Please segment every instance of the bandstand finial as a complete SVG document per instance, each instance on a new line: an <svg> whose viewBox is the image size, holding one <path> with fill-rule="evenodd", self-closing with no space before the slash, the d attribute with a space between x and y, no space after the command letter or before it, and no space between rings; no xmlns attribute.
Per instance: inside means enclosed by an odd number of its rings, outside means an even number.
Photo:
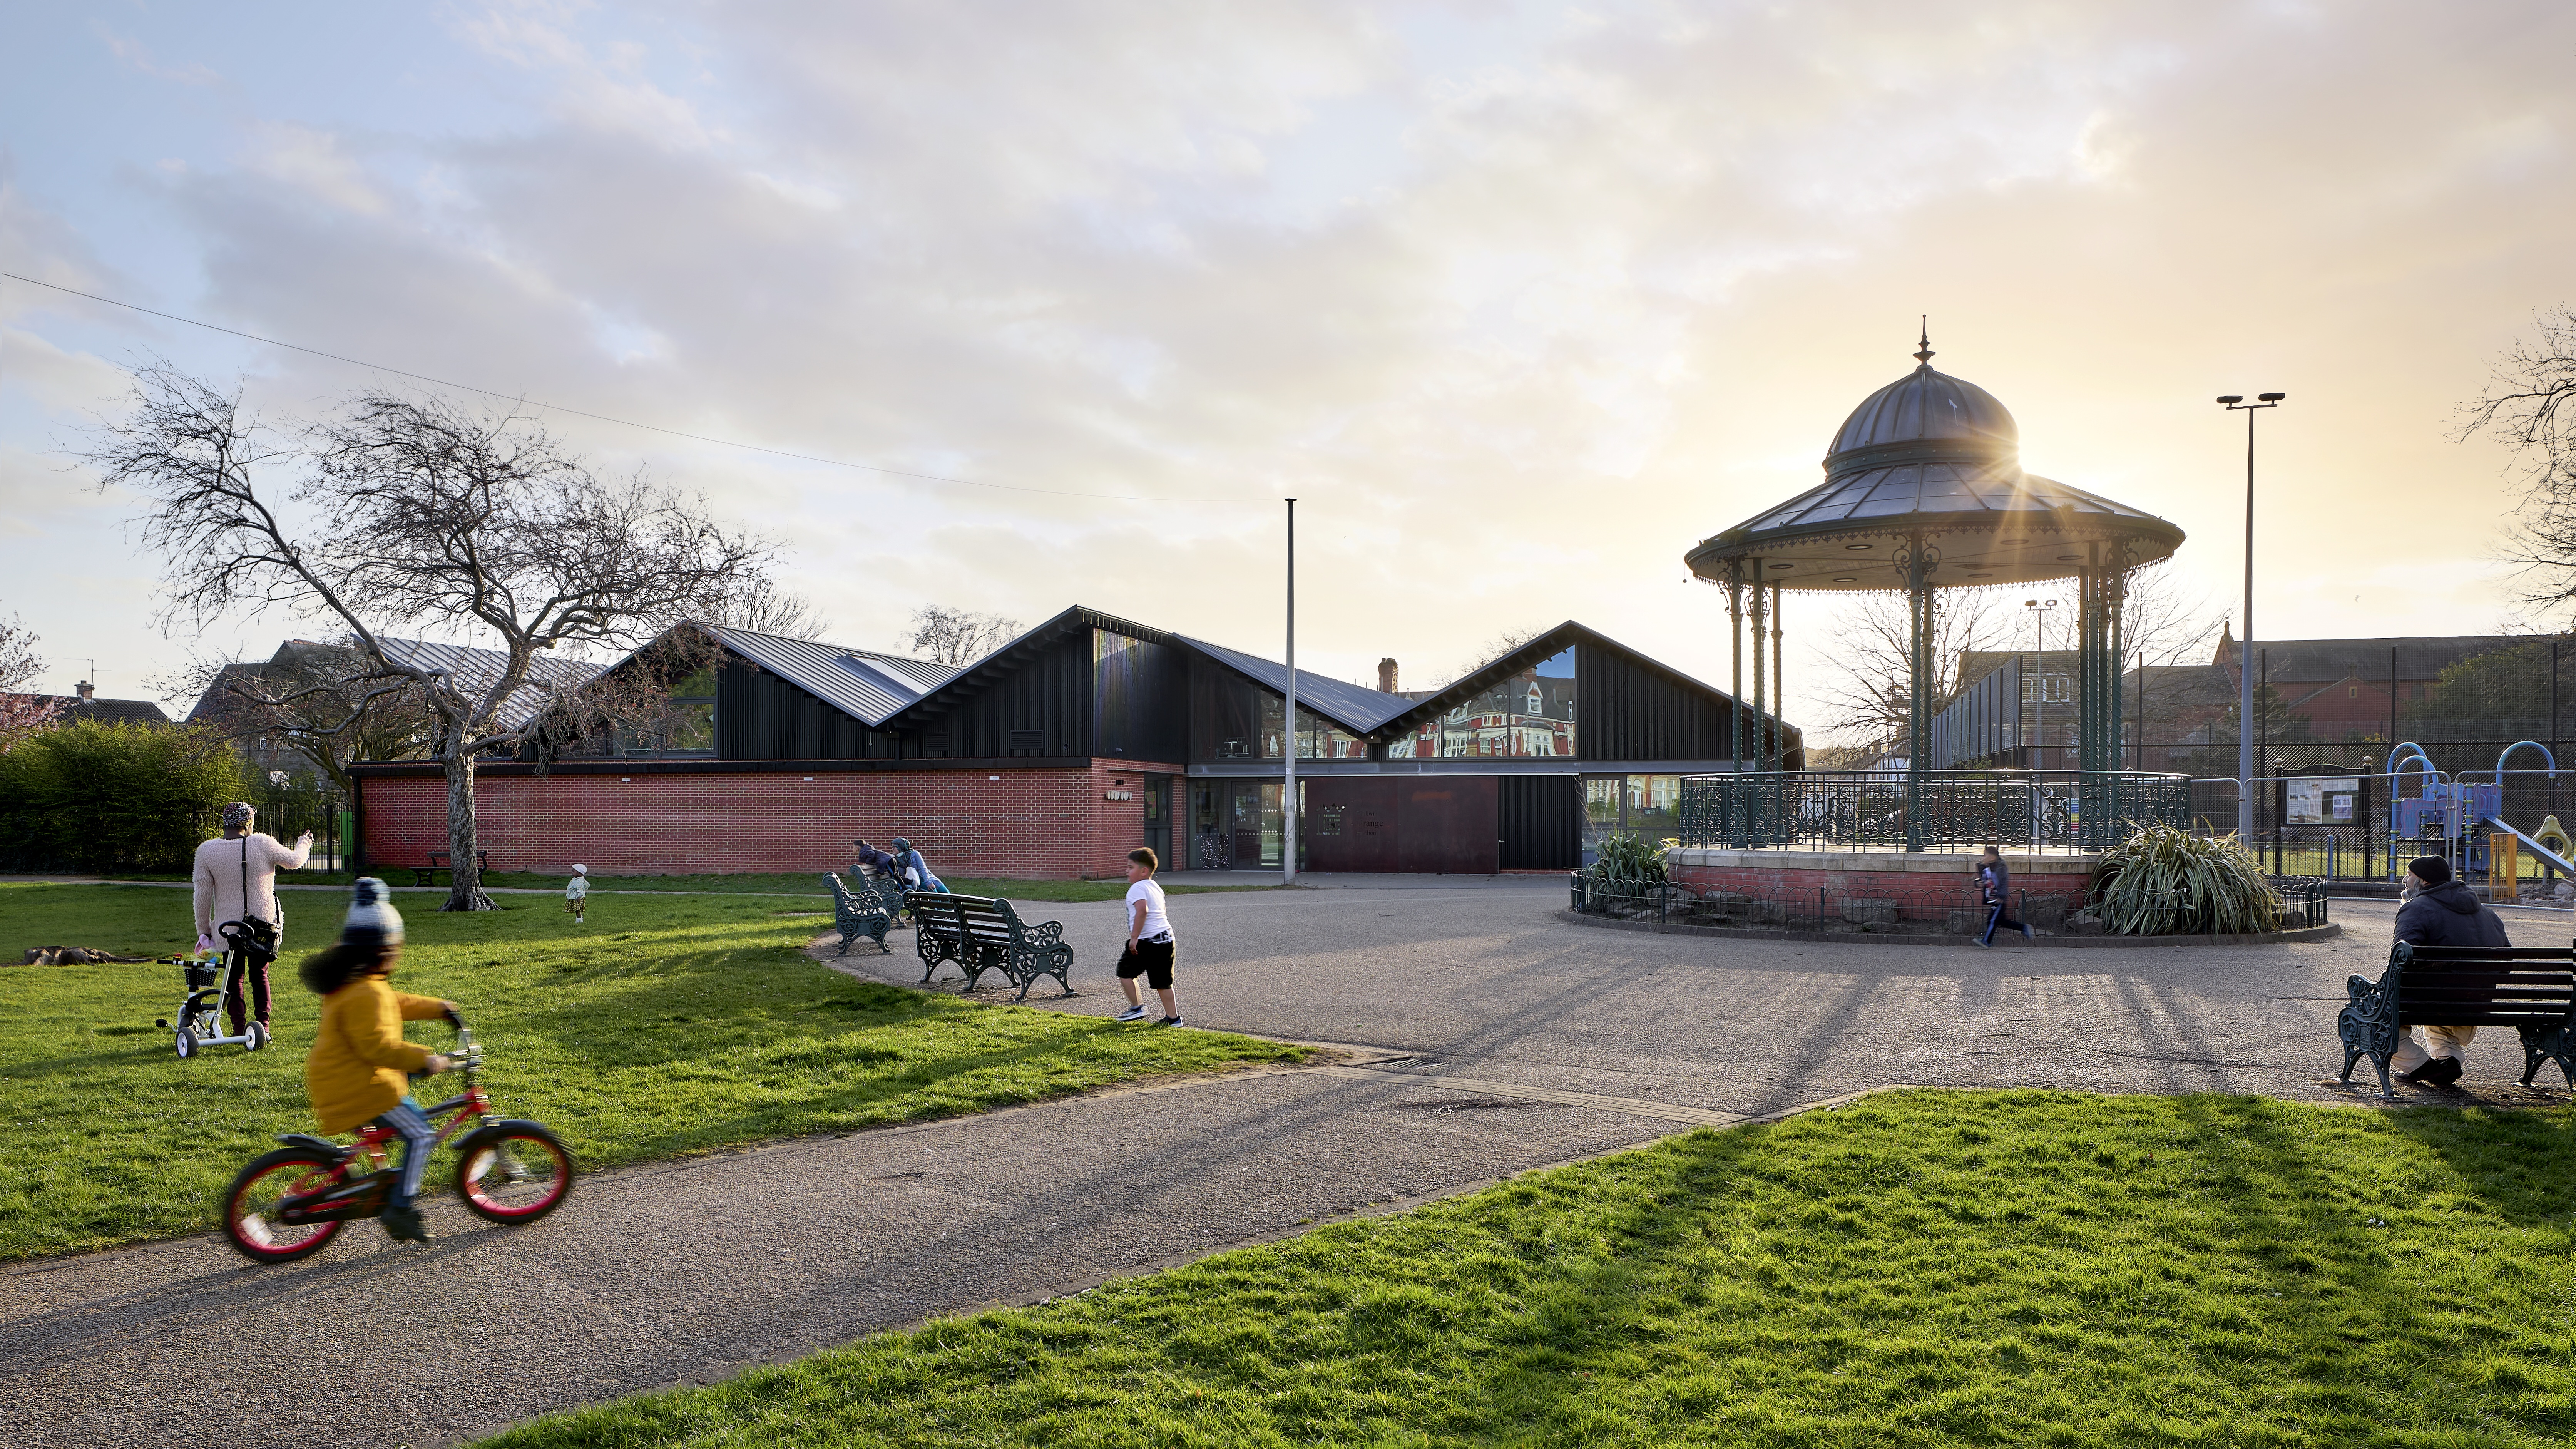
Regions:
<svg viewBox="0 0 2576 1449"><path fill-rule="evenodd" d="M1928 314L1922 314L1922 327L1919 349L1914 355L1921 366L1928 368L1931 359L1935 354L1928 344Z"/></svg>

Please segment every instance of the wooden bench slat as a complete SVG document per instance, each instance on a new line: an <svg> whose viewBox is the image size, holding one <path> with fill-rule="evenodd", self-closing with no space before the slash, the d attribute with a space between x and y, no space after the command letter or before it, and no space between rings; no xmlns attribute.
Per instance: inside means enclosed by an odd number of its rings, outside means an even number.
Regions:
<svg viewBox="0 0 2576 1449"><path fill-rule="evenodd" d="M2338 1013L2337 1030L2345 1051L2342 1079L2348 1083L2354 1062L2367 1054L2380 1075L2383 1096L2394 1097L2388 1067L2403 1032L2411 1026L2511 1027L2518 1032L2527 1062L2520 1084L2528 1087L2542 1064L2557 1061L2571 1089L2576 1089L2576 946L2504 948L2418 947L2400 943L2392 947L2388 966L2377 984L2355 974L2347 979L2348 1004Z"/></svg>

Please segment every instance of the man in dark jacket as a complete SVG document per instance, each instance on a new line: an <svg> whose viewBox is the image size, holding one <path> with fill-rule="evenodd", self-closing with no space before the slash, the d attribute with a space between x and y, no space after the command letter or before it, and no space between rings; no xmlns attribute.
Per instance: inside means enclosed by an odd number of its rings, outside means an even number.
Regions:
<svg viewBox="0 0 2576 1449"><path fill-rule="evenodd" d="M2395 939L2421 946L2510 947L2510 942L2499 916L2478 901L2468 885L2454 878L2448 861L2441 857L2428 855L2409 863L2406 897L2396 917ZM2400 1081L2445 1086L2462 1076L2464 1048L2477 1032L2474 1026L2425 1025L2421 1027L2423 1044L2419 1047L2412 1035L2400 1043L2399 1061L2423 1051L2424 1059L2398 1074Z"/></svg>

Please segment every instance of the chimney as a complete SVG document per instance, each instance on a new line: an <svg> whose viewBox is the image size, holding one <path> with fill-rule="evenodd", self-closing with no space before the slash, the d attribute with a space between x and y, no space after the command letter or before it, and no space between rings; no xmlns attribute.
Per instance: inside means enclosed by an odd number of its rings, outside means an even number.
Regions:
<svg viewBox="0 0 2576 1449"><path fill-rule="evenodd" d="M84 702L91 701L94 696L94 687L92 683L84 680L76 684L76 693L79 699Z"/></svg>
<svg viewBox="0 0 2576 1449"><path fill-rule="evenodd" d="M1398 692L1398 662L1392 657L1384 657L1377 663L1379 692L1392 693Z"/></svg>

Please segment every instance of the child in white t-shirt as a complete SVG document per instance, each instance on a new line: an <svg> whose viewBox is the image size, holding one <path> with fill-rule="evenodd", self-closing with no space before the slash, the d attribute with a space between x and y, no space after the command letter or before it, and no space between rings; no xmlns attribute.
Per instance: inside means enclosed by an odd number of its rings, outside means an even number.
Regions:
<svg viewBox="0 0 2576 1449"><path fill-rule="evenodd" d="M1166 911L1165 891L1153 878L1159 864L1154 850L1141 847L1129 853L1127 904L1130 928L1116 975L1130 1006L1116 1018L1124 1023L1143 1019L1147 1011L1136 977L1143 975L1156 992L1164 1013L1156 1025L1172 1027L1184 1026L1173 989L1174 938Z"/></svg>
<svg viewBox="0 0 2576 1449"><path fill-rule="evenodd" d="M589 888L586 866L578 863L571 868L573 873L567 885L565 896L567 912L573 915L577 925L583 923L586 898Z"/></svg>

